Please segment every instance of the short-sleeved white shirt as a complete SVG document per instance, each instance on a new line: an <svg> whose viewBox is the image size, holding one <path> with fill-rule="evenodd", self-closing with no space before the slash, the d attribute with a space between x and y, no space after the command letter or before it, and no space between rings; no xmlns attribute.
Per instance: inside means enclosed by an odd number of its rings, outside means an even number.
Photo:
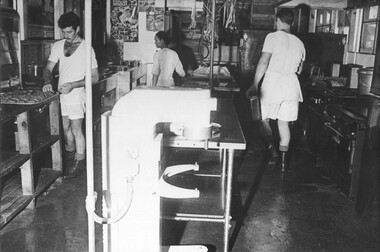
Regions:
<svg viewBox="0 0 380 252"><path fill-rule="evenodd" d="M303 44L301 40L294 35L283 31L275 31L277 32L270 33L266 36L262 51L264 52L268 52L272 54L270 62L267 71L279 73L284 74L293 74L297 72L300 62L305 61L305 49Z"/></svg>
<svg viewBox="0 0 380 252"><path fill-rule="evenodd" d="M271 53L270 61L264 77L260 93L262 108L262 114L263 118L280 119L286 121L293 121L297 119L298 109L298 102L303 100L302 94L298 78L296 74L301 63L301 62L305 60L305 49L303 43L295 36L283 31L276 31L267 35L265 40L262 51L265 52Z"/></svg>
<svg viewBox="0 0 380 252"><path fill-rule="evenodd" d="M183 66L176 52L168 48L164 48L155 52L153 59L153 65L152 74L159 75L158 79L157 86L174 86L173 74L175 70L179 76L183 77L187 74L184 71Z"/></svg>
<svg viewBox="0 0 380 252"><path fill-rule="evenodd" d="M59 62L59 80L58 85L60 85L68 82L72 82L76 81L81 80L85 77L86 69L85 41L83 40L79 46L71 56L67 57L64 54L64 50L65 38L53 44L50 55L48 60L57 63ZM92 55L91 53L92 60L92 68L98 68L97 62L93 48L92 49Z"/></svg>

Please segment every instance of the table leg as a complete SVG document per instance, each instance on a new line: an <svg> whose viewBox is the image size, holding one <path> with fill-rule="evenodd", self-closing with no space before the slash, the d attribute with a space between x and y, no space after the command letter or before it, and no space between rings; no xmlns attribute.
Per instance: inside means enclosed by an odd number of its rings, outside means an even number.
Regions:
<svg viewBox="0 0 380 252"><path fill-rule="evenodd" d="M222 187L221 189L222 195L226 195L226 181L227 163L227 151L226 149L222 149L221 152L222 171L222 176L221 174L222 182ZM226 203L225 197L222 197L222 205L224 208L225 210L225 201Z"/></svg>
<svg viewBox="0 0 380 252"><path fill-rule="evenodd" d="M225 219L224 224L225 222L224 233L224 252L228 252L229 243L229 239L230 219L231 219L230 214L231 206L232 186L233 167L234 155L234 150L232 149L228 149L228 155L227 162L228 160L227 175L227 183L225 211Z"/></svg>

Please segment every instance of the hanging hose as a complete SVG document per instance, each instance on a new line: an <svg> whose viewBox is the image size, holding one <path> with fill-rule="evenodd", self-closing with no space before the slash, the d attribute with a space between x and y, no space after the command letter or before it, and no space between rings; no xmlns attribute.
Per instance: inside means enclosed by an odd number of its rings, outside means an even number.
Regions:
<svg viewBox="0 0 380 252"><path fill-rule="evenodd" d="M134 190L133 187L133 178L127 178L126 184L127 186L127 194L126 192L127 197L122 209L121 210L117 215L109 218L99 216L92 211L94 214L94 221L100 224L113 224L121 220L126 214L128 212L132 202ZM87 211L95 210L95 207L91 205L91 206L87 205L88 208L92 208ZM95 197L92 201L94 205L96 200L96 192L94 192L95 196ZM86 200L86 204L88 204L91 202L88 197Z"/></svg>
<svg viewBox="0 0 380 252"><path fill-rule="evenodd" d="M225 16L223 17L227 18L224 20L224 28L231 31L236 30L236 28L235 9L236 0L228 0L226 3L225 10L225 12L224 10Z"/></svg>
<svg viewBox="0 0 380 252"><path fill-rule="evenodd" d="M196 28L196 0L193 0L193 5L191 13L191 22L189 26L188 27L189 30L192 30Z"/></svg>

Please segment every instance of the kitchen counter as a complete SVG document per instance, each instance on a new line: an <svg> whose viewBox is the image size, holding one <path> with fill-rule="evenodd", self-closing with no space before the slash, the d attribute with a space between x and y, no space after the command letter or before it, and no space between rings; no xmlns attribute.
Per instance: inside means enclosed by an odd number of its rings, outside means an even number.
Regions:
<svg viewBox="0 0 380 252"><path fill-rule="evenodd" d="M228 77L222 76L215 76L213 79L213 84L212 86L214 91L233 92L238 92L240 91L240 87L232 76ZM209 81L209 77L205 76L194 76L190 77L184 78L183 82L182 87L205 88L210 88Z"/></svg>

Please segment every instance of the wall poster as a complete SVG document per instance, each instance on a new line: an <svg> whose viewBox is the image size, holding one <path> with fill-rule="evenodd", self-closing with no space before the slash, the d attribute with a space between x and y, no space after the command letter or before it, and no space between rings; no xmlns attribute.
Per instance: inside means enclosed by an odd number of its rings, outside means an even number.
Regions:
<svg viewBox="0 0 380 252"><path fill-rule="evenodd" d="M139 11L142 12L146 12L149 7L154 7L155 5L155 0L139 0Z"/></svg>
<svg viewBox="0 0 380 252"><path fill-rule="evenodd" d="M138 0L111 0L111 38L116 39L122 40L125 42L138 42Z"/></svg>
<svg viewBox="0 0 380 252"><path fill-rule="evenodd" d="M164 8L160 7L149 7L148 9L147 7L147 12L146 17L147 15L146 27L147 31L163 31L164 29L164 15L165 13Z"/></svg>

